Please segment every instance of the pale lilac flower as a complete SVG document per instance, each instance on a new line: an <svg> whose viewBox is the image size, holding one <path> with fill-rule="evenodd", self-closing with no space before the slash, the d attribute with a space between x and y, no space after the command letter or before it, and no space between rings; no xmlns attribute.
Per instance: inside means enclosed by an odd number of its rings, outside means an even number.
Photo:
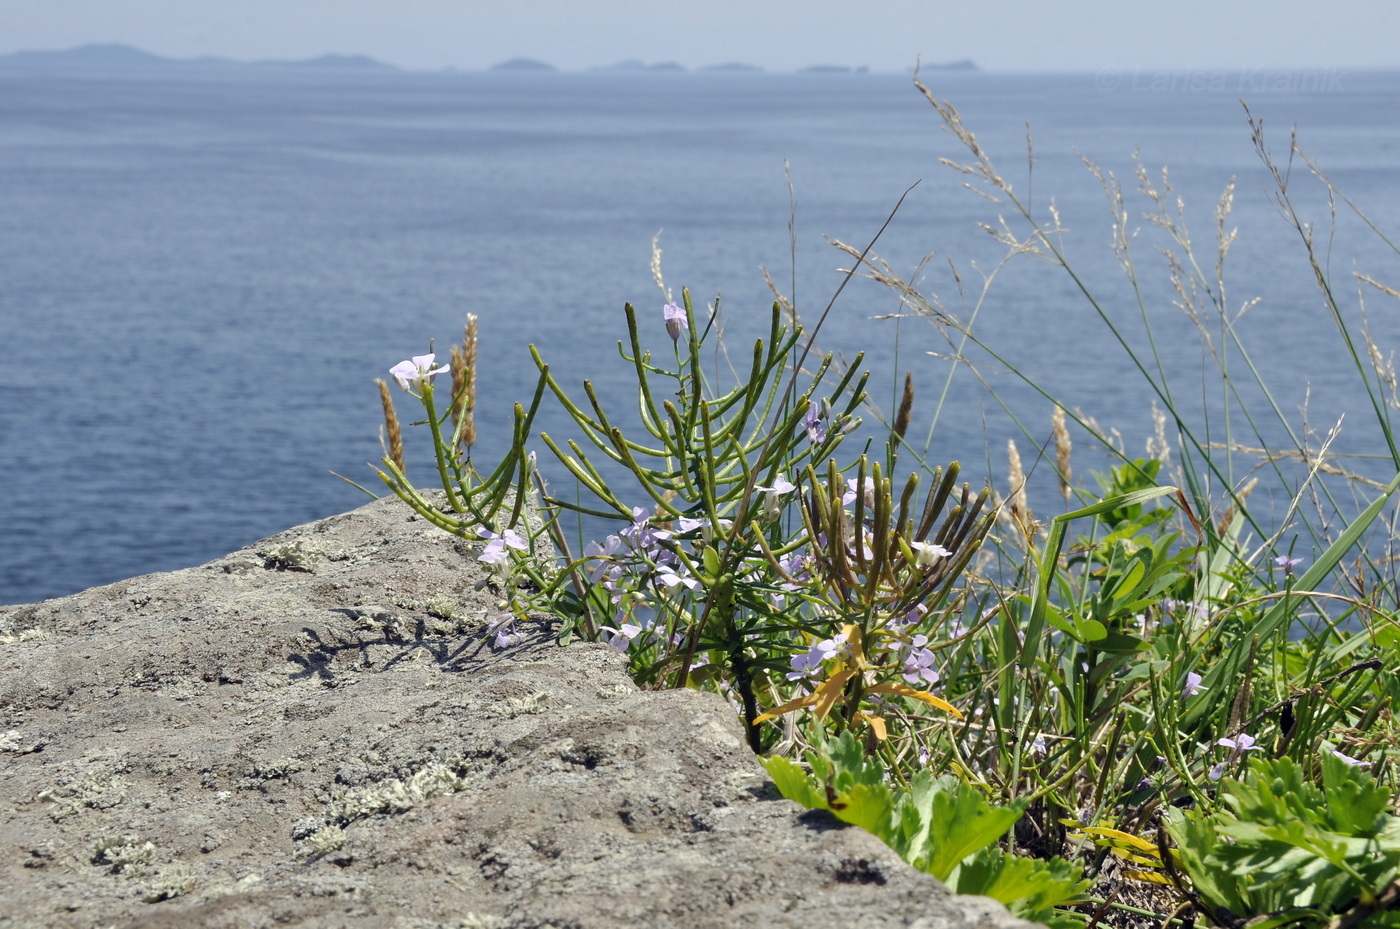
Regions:
<svg viewBox="0 0 1400 929"><path fill-rule="evenodd" d="M810 556L804 553L798 552L779 560L779 567L791 580L778 584L782 589L792 591L798 590L803 585L811 580L811 574L809 566Z"/></svg>
<svg viewBox="0 0 1400 929"><path fill-rule="evenodd" d="M1257 745L1254 737L1246 733L1240 733L1236 737L1219 739L1216 744L1230 749L1230 754L1226 761L1216 764L1208 774L1209 779L1213 781L1219 780L1227 764L1235 762L1247 751L1263 751L1262 747Z"/></svg>
<svg viewBox="0 0 1400 929"><path fill-rule="evenodd" d="M924 615L928 611L926 606L922 603L918 603L902 615L896 615L889 617L888 622L895 627L902 626L906 627L915 625L921 621Z"/></svg>
<svg viewBox="0 0 1400 929"><path fill-rule="evenodd" d="M1171 613L1180 615L1193 621L1199 621L1205 619L1208 613L1208 607L1204 603L1167 598L1161 601L1162 608Z"/></svg>
<svg viewBox="0 0 1400 929"><path fill-rule="evenodd" d="M843 506L849 505L855 501L858 493L863 493L864 505L867 510L873 509L875 488L873 478L867 475L864 480L864 484L862 489L860 477L847 479L847 490L843 493L842 502Z"/></svg>
<svg viewBox="0 0 1400 929"><path fill-rule="evenodd" d="M821 641L811 646L805 654L796 656L789 662L794 670L786 675L791 681L816 679L820 674L822 662L847 652L847 636L843 633L829 639Z"/></svg>
<svg viewBox="0 0 1400 929"><path fill-rule="evenodd" d="M846 633L841 633L829 639L819 642L814 648L821 651L823 658L847 657L851 654Z"/></svg>
<svg viewBox="0 0 1400 929"><path fill-rule="evenodd" d="M916 685L922 680L929 686L937 683L941 676L933 667L935 656L932 651L924 647L929 640L923 635L915 635L911 645L903 659L902 675L909 684Z"/></svg>
<svg viewBox="0 0 1400 929"><path fill-rule="evenodd" d="M867 562L874 558L874 551L871 545L873 537L869 532L863 532L859 533L860 553L858 557L855 546L856 536L854 531L847 547L848 555L853 558L860 558Z"/></svg>
<svg viewBox="0 0 1400 929"><path fill-rule="evenodd" d="M1207 688L1201 687L1202 676L1195 672L1188 672L1186 676L1181 696L1182 701L1193 695Z"/></svg>
<svg viewBox="0 0 1400 929"><path fill-rule="evenodd" d="M946 638L951 639L957 639L969 633L969 629L961 615L953 619L948 625L946 632ZM996 610L996 607L993 607L984 612L984 616L988 616Z"/></svg>
<svg viewBox="0 0 1400 929"><path fill-rule="evenodd" d="M1371 763L1351 757L1334 748L1328 748L1329 752L1349 766L1354 767L1370 767Z"/></svg>
<svg viewBox="0 0 1400 929"><path fill-rule="evenodd" d="M513 530L508 528L499 533L483 528L478 532L481 537L489 540L478 560L491 565L500 565L508 559L507 548L523 552L528 550L528 544L526 540Z"/></svg>
<svg viewBox="0 0 1400 929"><path fill-rule="evenodd" d="M608 633L607 644L622 652L626 652L635 638L645 631L642 626L624 622L618 627L600 627L600 631Z"/></svg>
<svg viewBox="0 0 1400 929"><path fill-rule="evenodd" d="M804 418L804 424L810 444L819 445L827 440L827 432L823 424L819 406L815 401L810 401Z"/></svg>
<svg viewBox="0 0 1400 929"><path fill-rule="evenodd" d="M778 475L772 487L756 485L755 490L764 492L763 512L766 518L773 518L780 514L782 510L781 497L795 490L796 486L786 479L784 475Z"/></svg>
<svg viewBox="0 0 1400 929"><path fill-rule="evenodd" d="M649 550L654 548L658 542L670 538L672 534L667 531L654 528L650 526L650 519L651 511L645 507L633 507L633 523L618 533L633 549Z"/></svg>
<svg viewBox="0 0 1400 929"><path fill-rule="evenodd" d="M616 564L616 556L622 545L622 539L616 536L608 536L601 546L595 541L590 541L584 548L584 557L599 562L589 569L589 578L592 582L597 583L614 568L622 568L622 565Z"/></svg>
<svg viewBox="0 0 1400 929"><path fill-rule="evenodd" d="M663 316L668 336L675 342L680 338L681 333L688 328L688 317L685 309L674 302L668 302L663 309Z"/></svg>
<svg viewBox="0 0 1400 929"><path fill-rule="evenodd" d="M687 534L697 529L703 529L709 525L709 520L706 518L701 518L679 517L678 522L679 528L683 534Z"/></svg>
<svg viewBox="0 0 1400 929"><path fill-rule="evenodd" d="M915 541L909 543L911 549L915 552L917 565L921 567L930 567L934 565L941 559L950 557L952 553L940 544Z"/></svg>
<svg viewBox="0 0 1400 929"><path fill-rule="evenodd" d="M807 652L794 656L789 660L792 670L785 675L789 681L813 682L819 679L822 671L822 657L812 649Z"/></svg>
<svg viewBox="0 0 1400 929"><path fill-rule="evenodd" d="M1042 756L1048 753L1048 747L1044 733L1038 733L1035 737L1031 744L1030 749L1032 753Z"/></svg>
<svg viewBox="0 0 1400 929"><path fill-rule="evenodd" d="M488 628L488 634L494 634L494 647L498 649L504 649L520 644L524 637L520 633L511 631L515 620L513 615L506 613L498 615Z"/></svg>
<svg viewBox="0 0 1400 929"><path fill-rule="evenodd" d="M1274 560L1274 564L1283 570L1286 576L1292 576L1295 568L1302 564L1304 559L1300 557L1291 557L1287 555L1279 555Z"/></svg>
<svg viewBox="0 0 1400 929"><path fill-rule="evenodd" d="M683 586L689 590L694 591L701 586L698 580L685 571L684 566L677 569L673 564L667 563L658 566L655 572L655 578L657 582L663 585L669 590L674 591L676 587Z"/></svg>
<svg viewBox="0 0 1400 929"><path fill-rule="evenodd" d="M1237 759L1246 751L1259 751L1263 748L1257 745L1254 737L1246 733L1240 733L1234 738L1221 738L1216 744L1231 749L1231 760Z"/></svg>
<svg viewBox="0 0 1400 929"><path fill-rule="evenodd" d="M394 377L401 388L407 391L411 391L413 386L422 381L426 380L430 383L435 375L449 370L448 366L433 367L435 356L434 352L425 355L415 356L410 360L402 361L391 368L389 373Z"/></svg>

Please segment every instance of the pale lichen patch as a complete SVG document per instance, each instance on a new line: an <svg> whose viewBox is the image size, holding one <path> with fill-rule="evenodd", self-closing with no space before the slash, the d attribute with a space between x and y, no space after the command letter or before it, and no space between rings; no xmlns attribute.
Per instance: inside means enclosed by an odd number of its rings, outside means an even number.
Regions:
<svg viewBox="0 0 1400 929"><path fill-rule="evenodd" d="M258 553L264 560L265 567L276 570L296 570L312 573L319 562L326 559L341 560L345 559L345 553L340 551L329 551L319 542L299 538L260 549Z"/></svg>
<svg viewBox="0 0 1400 929"><path fill-rule="evenodd" d="M343 826L374 815L402 813L432 798L468 789L472 784L464 775L467 771L465 761L451 764L432 763L405 779L394 778L339 793L328 802L324 819L331 825Z"/></svg>
<svg viewBox="0 0 1400 929"><path fill-rule="evenodd" d="M507 698L503 704L498 704L496 708L498 715L508 719L524 715L540 714L545 712L544 701L548 699L550 695L546 692L541 691L524 697L516 698Z"/></svg>
<svg viewBox="0 0 1400 929"><path fill-rule="evenodd" d="M110 873L127 876L135 876L145 873L155 856L156 848L152 842L143 840L137 835L105 836L94 844L90 857L91 863L106 868Z"/></svg>
<svg viewBox="0 0 1400 929"><path fill-rule="evenodd" d="M150 880L145 885L141 898L148 903L160 902L191 893L198 882L198 875L194 870L186 865L177 863L163 868Z"/></svg>
<svg viewBox="0 0 1400 929"><path fill-rule="evenodd" d="M121 778L113 774L90 774L77 780L40 792L36 799L40 801L55 804L48 814L55 823L77 814L84 809L107 810L120 804L126 797L127 786Z"/></svg>
<svg viewBox="0 0 1400 929"><path fill-rule="evenodd" d="M343 848L348 840L348 835L342 827L335 825L326 825L306 838L302 851L309 857L315 857L332 853Z"/></svg>

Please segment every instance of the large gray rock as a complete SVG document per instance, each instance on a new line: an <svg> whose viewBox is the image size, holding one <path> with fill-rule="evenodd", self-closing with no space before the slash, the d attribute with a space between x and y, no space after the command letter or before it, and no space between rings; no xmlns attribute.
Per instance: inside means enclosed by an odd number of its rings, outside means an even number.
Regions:
<svg viewBox="0 0 1400 929"><path fill-rule="evenodd" d="M932 877L911 870L872 836L782 799L743 742L740 721L720 696L692 691L639 692L626 675L622 655L601 644L556 648L545 622L517 648L496 652L481 631L494 600L470 546L433 529L392 498L284 533L201 567L135 579L32 605L0 609L0 926L785 927L865 926L992 927L1024 926L986 898L954 897Z"/></svg>

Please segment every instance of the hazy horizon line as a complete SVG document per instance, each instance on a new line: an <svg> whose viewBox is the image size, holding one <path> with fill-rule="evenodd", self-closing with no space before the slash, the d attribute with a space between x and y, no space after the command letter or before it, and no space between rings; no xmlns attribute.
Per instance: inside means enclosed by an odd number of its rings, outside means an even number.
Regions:
<svg viewBox="0 0 1400 929"><path fill-rule="evenodd" d="M556 65L541 56L513 55L483 66L453 65L418 67L398 64L364 52L326 52L304 58L237 58L221 55L172 56L123 42L89 42L58 49L21 48L0 52L0 61L12 57L69 55L91 49L127 50L156 60L147 64L176 64L225 63L237 66L301 65L330 61L363 62L360 67L375 67L419 74L508 72L546 74L585 74L599 72L663 74L733 72L779 74L826 73L908 75L920 69L939 72L992 75L1013 74L1101 74L1112 71L1124 74L1275 73L1299 72L1322 73L1396 71L1400 68L1381 66L1301 65L1159 66L1114 66L1059 68L985 68L970 58L923 62L897 69L876 68L868 65L821 61L795 68L774 68L734 58L701 65L686 65L674 60L647 62L637 58L626 58L610 63L572 67ZM516 63L533 62L545 67L511 67Z"/></svg>

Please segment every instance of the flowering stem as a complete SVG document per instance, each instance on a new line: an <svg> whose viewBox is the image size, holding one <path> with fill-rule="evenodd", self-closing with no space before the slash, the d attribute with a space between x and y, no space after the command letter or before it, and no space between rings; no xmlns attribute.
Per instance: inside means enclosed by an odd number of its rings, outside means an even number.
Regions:
<svg viewBox="0 0 1400 929"><path fill-rule="evenodd" d="M433 398L433 386L425 381L421 385L423 403L428 415L428 423L432 432L435 458L442 485L448 501L455 512L463 512L465 508L460 501L449 472L441 429L441 423L436 413Z"/></svg>

